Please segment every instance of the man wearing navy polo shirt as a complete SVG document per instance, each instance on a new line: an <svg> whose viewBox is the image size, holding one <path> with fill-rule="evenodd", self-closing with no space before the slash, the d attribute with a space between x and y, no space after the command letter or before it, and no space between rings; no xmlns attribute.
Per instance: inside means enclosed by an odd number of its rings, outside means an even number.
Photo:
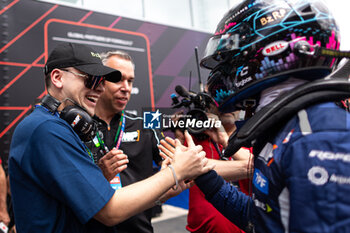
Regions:
<svg viewBox="0 0 350 233"><path fill-rule="evenodd" d="M156 201L168 190L180 181L191 179L210 170L200 146L196 146L190 141L189 147L185 148L178 142L175 155L177 159L172 161L172 164L155 175L143 181L115 191L109 184L81 139L89 128L89 124L84 124L79 131L76 127L89 116L94 114L95 104L103 91L105 81L116 82L120 81L120 72L116 70L103 66L98 53L87 46L69 43L62 43L52 51L45 66L46 86L49 94L35 107L34 111L17 126L12 138L9 161L10 181L17 233L60 232L64 233L71 232L104 232L104 225L114 225L141 211L154 206ZM69 123L63 116L73 108L80 113ZM93 219L99 221L102 226L87 227L87 223ZM112 156L120 154L119 150L114 149L109 152Z"/></svg>

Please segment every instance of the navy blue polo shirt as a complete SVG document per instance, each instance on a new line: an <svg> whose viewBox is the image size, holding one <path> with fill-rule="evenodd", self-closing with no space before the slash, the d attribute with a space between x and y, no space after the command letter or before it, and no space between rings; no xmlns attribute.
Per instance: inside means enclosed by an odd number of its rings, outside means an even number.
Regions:
<svg viewBox="0 0 350 233"><path fill-rule="evenodd" d="M86 223L103 207L108 203L114 192L98 167L92 161L79 137L65 121L56 116L52 115L42 107L39 106L17 126L13 136L10 150L9 165L10 181L17 232L36 232L87 232L92 231L86 228ZM94 232L100 232L99 229L93 229Z"/></svg>

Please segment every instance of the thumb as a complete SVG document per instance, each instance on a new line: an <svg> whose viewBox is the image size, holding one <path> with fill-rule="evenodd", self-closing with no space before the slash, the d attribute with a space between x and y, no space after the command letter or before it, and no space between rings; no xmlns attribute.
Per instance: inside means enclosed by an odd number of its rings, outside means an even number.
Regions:
<svg viewBox="0 0 350 233"><path fill-rule="evenodd" d="M161 169L165 169L170 163L170 159L169 158L165 158L167 159L164 159L161 165Z"/></svg>
<svg viewBox="0 0 350 233"><path fill-rule="evenodd" d="M206 173L214 169L216 165L214 164L209 164L211 165L207 165L207 166L203 168L204 173Z"/></svg>
<svg viewBox="0 0 350 233"><path fill-rule="evenodd" d="M180 141L177 139L175 139L175 152L178 151L180 151L181 145L182 145Z"/></svg>

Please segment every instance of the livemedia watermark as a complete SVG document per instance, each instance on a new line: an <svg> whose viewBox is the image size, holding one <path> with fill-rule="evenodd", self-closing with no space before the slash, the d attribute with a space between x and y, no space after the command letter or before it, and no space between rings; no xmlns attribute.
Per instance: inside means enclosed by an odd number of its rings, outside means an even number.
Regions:
<svg viewBox="0 0 350 233"><path fill-rule="evenodd" d="M210 119L206 117L205 113L193 115L191 114L175 114L173 109L169 110L170 109L157 109L153 111L151 110L143 110L143 127L146 129L160 129L164 130L171 129L201 129L220 128L222 125L220 120Z"/></svg>

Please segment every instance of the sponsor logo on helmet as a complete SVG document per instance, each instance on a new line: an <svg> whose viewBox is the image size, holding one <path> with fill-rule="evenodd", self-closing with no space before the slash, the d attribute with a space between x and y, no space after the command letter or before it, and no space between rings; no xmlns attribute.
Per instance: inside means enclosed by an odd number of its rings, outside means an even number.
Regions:
<svg viewBox="0 0 350 233"><path fill-rule="evenodd" d="M265 56L274 56L281 53L287 49L288 47L288 42L284 41L276 41L268 45L263 49L262 54Z"/></svg>
<svg viewBox="0 0 350 233"><path fill-rule="evenodd" d="M280 9L280 10L272 12L270 15L267 15L261 18L260 17L260 22L262 26L263 26L270 23L274 22L278 20L283 19L286 14L286 10L284 9Z"/></svg>
<svg viewBox="0 0 350 233"><path fill-rule="evenodd" d="M251 76L247 78L235 83L235 86L238 88L242 86L243 86L249 82L253 80Z"/></svg>

